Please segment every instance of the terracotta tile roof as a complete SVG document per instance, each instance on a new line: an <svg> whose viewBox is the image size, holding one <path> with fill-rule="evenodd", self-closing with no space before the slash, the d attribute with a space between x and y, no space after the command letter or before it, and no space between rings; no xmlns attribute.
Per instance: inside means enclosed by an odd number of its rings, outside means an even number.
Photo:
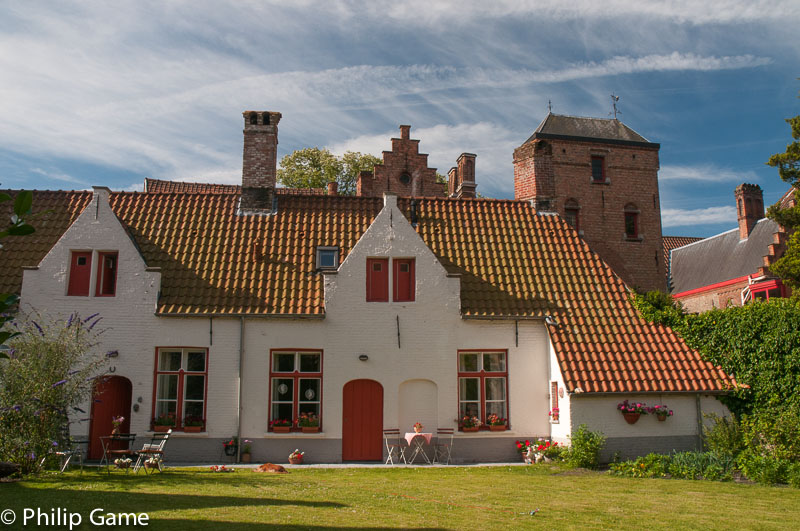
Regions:
<svg viewBox="0 0 800 531"><path fill-rule="evenodd" d="M37 230L32 234L24 237L10 236L3 239L0 251L0 293L20 293L22 285L23 266L36 266L89 203L92 197L92 191L34 191L33 214L29 222ZM0 203L0 218L7 221L12 213L13 201ZM15 197L18 191L4 191Z"/></svg>
<svg viewBox="0 0 800 531"><path fill-rule="evenodd" d="M462 312L465 318L497 319L556 318L557 324L549 325L551 339L568 389L589 392L657 392L720 391L734 382L687 347L671 330L642 321L628 301L626 285L583 242L569 226L556 216L537 216L527 202L491 200L418 199L418 233L450 272L461 273ZM226 193L112 193L110 204L138 245L148 265L162 268L162 286L157 312L164 315L324 316L323 277L313 269L316 245L339 245L343 260L383 206L382 198L280 195L277 214L266 216L236 216L238 196ZM89 203L89 193L79 193L74 197L61 193L67 212L56 218L73 218L78 205ZM399 199L399 207L409 215L410 199Z"/></svg>
<svg viewBox="0 0 800 531"><path fill-rule="evenodd" d="M663 252L668 279L669 278L670 264L670 250L704 239L700 237L667 236L662 236L662 242Z"/></svg>
<svg viewBox="0 0 800 531"><path fill-rule="evenodd" d="M147 178L145 180L145 191L148 193L192 193L215 194L241 194L241 186L235 185L204 183L172 181ZM281 195L327 195L327 188L284 188L280 187L276 189L276 194Z"/></svg>

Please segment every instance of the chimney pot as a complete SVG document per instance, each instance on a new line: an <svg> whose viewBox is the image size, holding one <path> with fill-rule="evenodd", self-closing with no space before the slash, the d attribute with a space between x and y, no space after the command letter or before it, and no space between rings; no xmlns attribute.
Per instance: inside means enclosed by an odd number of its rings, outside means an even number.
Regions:
<svg viewBox="0 0 800 531"><path fill-rule="evenodd" d="M763 192L759 185L744 183L736 187L735 192L737 216L739 227L740 240L747 239L758 221L764 217Z"/></svg>
<svg viewBox="0 0 800 531"><path fill-rule="evenodd" d="M329 197L330 196L337 196L338 194L338 182L334 181L332 181L327 184L327 189Z"/></svg>
<svg viewBox="0 0 800 531"><path fill-rule="evenodd" d="M262 111L243 111L244 129L242 183L242 210L261 210L265 208L271 208L276 182L278 132L277 126L282 116L280 112Z"/></svg>
<svg viewBox="0 0 800 531"><path fill-rule="evenodd" d="M409 125L400 125L399 127L401 131L401 139L405 140L409 140L410 138L410 130L411 126Z"/></svg>

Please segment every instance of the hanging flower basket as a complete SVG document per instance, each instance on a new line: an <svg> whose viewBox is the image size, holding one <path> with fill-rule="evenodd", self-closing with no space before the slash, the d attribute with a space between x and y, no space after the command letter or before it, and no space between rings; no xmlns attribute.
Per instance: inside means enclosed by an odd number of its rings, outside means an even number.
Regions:
<svg viewBox="0 0 800 531"><path fill-rule="evenodd" d="M635 424L639 419L641 415L641 413L635 412L624 412L623 415L627 423L631 424Z"/></svg>

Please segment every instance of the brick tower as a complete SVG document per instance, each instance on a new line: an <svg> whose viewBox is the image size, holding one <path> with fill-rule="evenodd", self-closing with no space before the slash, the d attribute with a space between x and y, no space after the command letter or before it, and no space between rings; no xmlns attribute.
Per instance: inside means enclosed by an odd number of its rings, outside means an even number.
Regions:
<svg viewBox="0 0 800 531"><path fill-rule="evenodd" d="M528 140L514 151L515 199L532 200L537 211L558 213L580 233L589 245L629 286L648 290L666 290L666 274L663 260L660 203L658 190L659 144L650 142L616 119L599 119L548 114Z"/></svg>
<svg viewBox="0 0 800 531"><path fill-rule="evenodd" d="M736 187L735 193L740 240L747 239L756 223L764 217L763 192L759 185L744 183Z"/></svg>

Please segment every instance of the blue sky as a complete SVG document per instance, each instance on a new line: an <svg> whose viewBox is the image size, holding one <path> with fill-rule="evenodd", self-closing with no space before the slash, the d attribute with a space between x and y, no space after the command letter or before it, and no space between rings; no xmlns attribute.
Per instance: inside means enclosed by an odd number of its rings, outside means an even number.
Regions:
<svg viewBox="0 0 800 531"><path fill-rule="evenodd" d="M646 2L630 0L450 1L266 1L198 2L5 2L0 9L0 178L3 188L82 189L97 185L130 190L141 189L144 177L228 183L240 182L243 109L281 111L279 157L304 146L324 146L340 153L348 149L381 155L400 124L410 124L432 166L445 174L461 152L477 153L478 191L489 197L513 197L512 153L545 117L549 100L555 113L607 118L611 92L620 97L621 120L661 148L660 189L664 234L709 236L736 226L733 188L744 181L761 184L768 204L777 200L788 188L764 162L791 141L785 118L799 114L800 2L756 0Z"/></svg>

